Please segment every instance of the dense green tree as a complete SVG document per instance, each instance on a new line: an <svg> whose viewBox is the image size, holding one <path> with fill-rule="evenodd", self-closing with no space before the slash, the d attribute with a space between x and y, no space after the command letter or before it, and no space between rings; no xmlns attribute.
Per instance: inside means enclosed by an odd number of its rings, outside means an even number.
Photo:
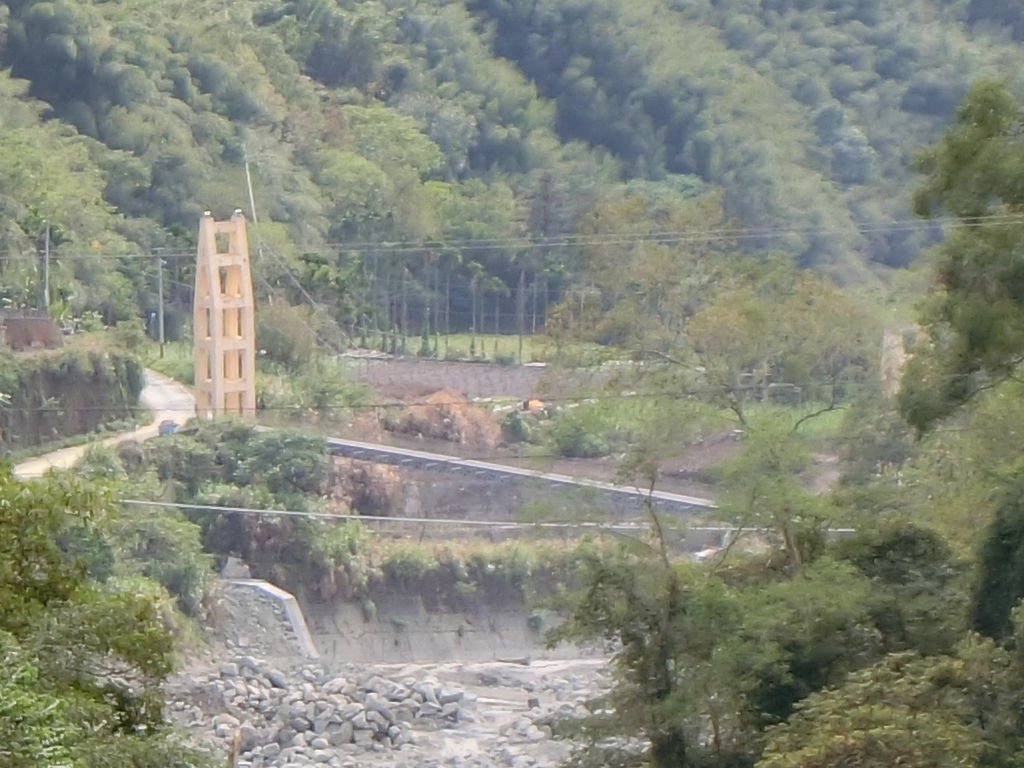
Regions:
<svg viewBox="0 0 1024 768"><path fill-rule="evenodd" d="M978 393L1013 373L1024 349L1024 312L1021 305L1023 273L1018 263L1024 230L1014 218L1024 204L1020 182L1024 175L1024 151L1016 128L1021 112L1005 85L989 82L977 85L957 113L957 121L939 144L922 156L921 167L929 176L917 195L917 208L925 214L946 212L960 221L938 251L937 292L928 305L925 321L930 343L911 360L899 402L907 419L921 431Z"/></svg>
<svg viewBox="0 0 1024 768"><path fill-rule="evenodd" d="M835 514L827 500L806 489L800 476L808 469L810 462L809 449L802 437L793 430L793 417L787 414L748 424L742 451L720 469L724 493L720 503L724 517L740 528L772 532L782 545L787 566L796 573L820 546L825 526L831 514Z"/></svg>
<svg viewBox="0 0 1024 768"><path fill-rule="evenodd" d="M686 335L700 368L697 382L707 399L734 412L741 423L745 422L747 400L769 401L778 397L782 402L818 405L811 413L823 412L841 407L869 381L875 370L874 351L881 335L876 322L853 294L841 292L827 280L808 274L770 268L734 279L711 297L687 322Z"/></svg>
<svg viewBox="0 0 1024 768"><path fill-rule="evenodd" d="M135 479L134 492L146 497L200 505L322 512L332 468L322 440L287 431L258 432L252 425L227 421L219 423L196 423L172 436L146 444L139 453L121 452L120 463ZM318 554L316 542L326 529L307 519L273 516L240 515L208 509L183 511L157 523L128 514L115 530L121 531L116 549L127 562L127 572L144 574L167 588L186 612L194 614L206 583L209 561L203 550L216 558L235 556L244 558L257 574L300 591L324 577L329 566Z"/></svg>
<svg viewBox="0 0 1024 768"><path fill-rule="evenodd" d="M102 490L61 477L22 483L6 471L0 481L0 649L4 661L0 684L4 694L0 712L0 756L11 766L38 765L38 761L90 768L116 763L141 768L198 766L201 762L163 723L159 685L171 668L173 641L157 608L158 592L151 583L96 582L89 577L89 557L67 551L60 542L80 539L112 513L112 503Z"/></svg>
<svg viewBox="0 0 1024 768"><path fill-rule="evenodd" d="M0 674L0 689L3 693L0 708L0 758L13 768L29 768L43 762L48 765L71 765L72 755L71 741L77 736L76 728L69 718L67 701L48 691L39 690L39 669L26 656L14 638L4 634L2 644L3 670Z"/></svg>
<svg viewBox="0 0 1024 768"><path fill-rule="evenodd" d="M988 526L981 547L978 566L979 573L972 608L972 622L975 629L992 637L1003 638L1011 628L1011 611L1024 596L1024 487L1018 478L1007 483L1001 494L1002 498L996 508L994 518Z"/></svg>
<svg viewBox="0 0 1024 768"><path fill-rule="evenodd" d="M968 678L961 659L920 660L907 655L889 657L882 663L856 674L843 686L809 696L791 720L770 730L765 754L757 764L760 768L827 768L841 764L878 768L897 765L924 768L980 766L985 749L981 736L970 727L971 688L981 682Z"/></svg>
<svg viewBox="0 0 1024 768"><path fill-rule="evenodd" d="M888 766L989 766L1003 768L1018 765L1021 752L1021 703L1022 657L1019 644L1022 626L1020 608L1013 617L1015 642L1012 650L1003 649L990 640L969 635L946 654L921 657L910 653L888 655L880 663L852 674L844 684L808 696L789 721L768 730L765 753L757 765L763 768L805 768L839 765Z"/></svg>
<svg viewBox="0 0 1024 768"><path fill-rule="evenodd" d="M963 633L967 598L963 585L965 564L956 558L946 540L938 533L906 523L891 523L859 531L853 537L839 541L833 548L833 556L853 564L872 583L871 610L874 622L880 631L887 652L915 651L927 655L950 652Z"/></svg>
<svg viewBox="0 0 1024 768"><path fill-rule="evenodd" d="M845 567L822 559L793 579L763 579L737 587L730 577L671 562L655 538L652 551L637 550L622 559L604 558L591 562L584 579L584 590L567 623L550 633L549 640L605 640L614 653L615 686L608 697L593 702L594 716L582 724L583 745L571 763L578 765L727 766L750 764L759 752L760 729L787 718L795 702L826 685L838 683L848 671L876 659L877 643L866 605L868 582ZM628 740L642 734L650 744L646 749Z"/></svg>

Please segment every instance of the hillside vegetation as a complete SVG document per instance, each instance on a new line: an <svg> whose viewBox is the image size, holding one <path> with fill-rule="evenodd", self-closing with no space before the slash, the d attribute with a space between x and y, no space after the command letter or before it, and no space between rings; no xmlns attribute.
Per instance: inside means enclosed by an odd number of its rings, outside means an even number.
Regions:
<svg viewBox="0 0 1024 768"><path fill-rule="evenodd" d="M638 0L412 2L305 0L221 4L200 0L104 2L9 0L0 7L0 248L4 304L33 305L39 301L38 256L50 232L52 311L72 317L96 309L110 322L151 312L155 306L155 248L163 256L172 330L189 299L189 266L197 217L207 207L223 217L236 207L249 211L247 160L259 225L255 238L259 291L315 306L316 327L329 336L372 330L531 329L543 324L548 305L559 301L592 255L563 236L585 236L623 251L658 233L675 235L669 253L693 252L692 225L675 214L692 197L714 210L697 230L720 247L778 251L800 266L820 267L842 281L865 281L886 267L904 267L936 234L934 226L909 225L910 160L918 147L937 139L972 80L1021 70L1021 20L999 2L926 0L908 5L856 0ZM629 216L607 225L600 215L626 200ZM740 226L752 236L722 235Z"/></svg>
<svg viewBox="0 0 1024 768"><path fill-rule="evenodd" d="M5 352L0 354L0 455L64 438L121 426L138 418L139 398L143 384L143 373L137 358L121 352L79 348L62 352L20 356Z"/></svg>

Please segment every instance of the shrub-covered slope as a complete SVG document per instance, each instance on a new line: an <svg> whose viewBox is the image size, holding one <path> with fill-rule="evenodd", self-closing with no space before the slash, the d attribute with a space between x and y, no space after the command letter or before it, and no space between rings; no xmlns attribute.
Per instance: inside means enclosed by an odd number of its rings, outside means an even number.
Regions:
<svg viewBox="0 0 1024 768"><path fill-rule="evenodd" d="M337 324L398 325L399 310L368 299L366 286L402 286L404 312L410 296L492 294L504 315L514 313L517 282L556 292L573 254L525 247L522 238L576 232L578 221L604 199L640 194L651 202L644 213L656 229L660 203L721 189L727 219L761 234L744 245L780 250L802 265L824 268L842 279L862 279L880 265L905 266L928 240L923 228L890 225L909 217L910 158L919 146L937 137L972 80L1013 74L1023 63L1018 19L1001 5L973 0L927 0L909 5L867 0L530 0L268 0L240 3L180 0L106 2L7 0L0 14L0 234L4 255L1 299L16 305L37 302L36 262L47 228L55 261L52 290L59 310L100 309L111 321L154 304L151 249L165 248L174 290L187 296L188 260L197 215L209 207L221 216L248 205L247 160L259 225L261 289L332 306ZM354 248L384 241L461 243L458 248L386 249ZM477 312L465 298L444 316L448 326L473 326Z"/></svg>

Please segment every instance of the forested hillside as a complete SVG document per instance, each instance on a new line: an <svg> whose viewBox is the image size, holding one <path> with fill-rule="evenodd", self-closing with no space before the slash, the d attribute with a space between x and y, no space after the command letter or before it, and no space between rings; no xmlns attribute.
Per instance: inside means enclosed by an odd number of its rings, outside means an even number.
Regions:
<svg viewBox="0 0 1024 768"><path fill-rule="evenodd" d="M182 0L108 2L9 0L0 7L0 243L3 302L17 306L38 303L37 259L49 233L54 314L100 311L109 323L153 309L157 248L164 259L169 289L186 303L193 234L200 211L250 210L246 165L252 182L260 291L321 307L316 319L333 333L401 327L403 334L470 327L514 330L558 300L583 274L595 242L628 260L640 241L659 240L670 254L691 253L711 241L719 250L778 251L799 265L820 268L842 281L864 281L890 267L905 267L936 234L935 228L909 224L913 154L940 135L973 80L1021 71L1024 24L1015 6L981 0L924 0L911 4L863 0L407 0L268 0L240 3Z"/></svg>

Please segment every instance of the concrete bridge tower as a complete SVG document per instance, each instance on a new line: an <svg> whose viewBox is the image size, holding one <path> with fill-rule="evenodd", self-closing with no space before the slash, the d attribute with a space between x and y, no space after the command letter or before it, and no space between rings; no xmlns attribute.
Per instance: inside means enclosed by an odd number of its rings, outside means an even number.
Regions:
<svg viewBox="0 0 1024 768"><path fill-rule="evenodd" d="M194 372L197 416L209 419L224 415L235 415L247 419L255 418L255 332L254 303L245 218L238 209L228 221L216 221L208 211L200 219L194 298Z"/></svg>

